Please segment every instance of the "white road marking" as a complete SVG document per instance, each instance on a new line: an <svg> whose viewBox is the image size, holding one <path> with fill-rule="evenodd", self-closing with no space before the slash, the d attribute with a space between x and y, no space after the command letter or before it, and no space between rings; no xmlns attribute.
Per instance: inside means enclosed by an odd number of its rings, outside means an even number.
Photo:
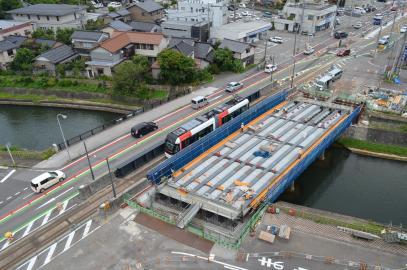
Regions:
<svg viewBox="0 0 407 270"><path fill-rule="evenodd" d="M53 244L49 249L48 253L44 262L42 266L46 265L47 264L51 261L52 256L57 246L58 242L57 242Z"/></svg>
<svg viewBox="0 0 407 270"><path fill-rule="evenodd" d="M25 199L34 194L34 192L33 192L29 194L22 198Z"/></svg>
<svg viewBox="0 0 407 270"><path fill-rule="evenodd" d="M3 202L4 201L0 201L0 206Z"/></svg>
<svg viewBox="0 0 407 270"><path fill-rule="evenodd" d="M66 208L68 204L69 200L68 200L64 201L64 202L61 209L59 213L59 215L65 212Z"/></svg>
<svg viewBox="0 0 407 270"><path fill-rule="evenodd" d="M53 209L49 211L48 211L43 220L41 226L45 225L48 221L51 214L53 210Z"/></svg>
<svg viewBox="0 0 407 270"><path fill-rule="evenodd" d="M36 261L37 257L36 255L35 257L31 258L27 268L26 270L32 270Z"/></svg>
<svg viewBox="0 0 407 270"><path fill-rule="evenodd" d="M188 256L198 258L203 260L208 261L219 264L224 266L224 268L236 270L248 270L248 269L233 265L225 263L220 261L214 260L209 260L209 258L193 254L181 252L173 251L170 252L173 254Z"/></svg>
<svg viewBox="0 0 407 270"><path fill-rule="evenodd" d="M23 189L24 191L28 189L28 187L27 187Z"/></svg>
<svg viewBox="0 0 407 270"><path fill-rule="evenodd" d="M4 250L6 248L10 245L10 241L6 240L0 251Z"/></svg>
<svg viewBox="0 0 407 270"><path fill-rule="evenodd" d="M34 225L35 220L34 220L30 222L27 226L22 236L22 238L29 234L29 233L31 230L33 223Z"/></svg>
<svg viewBox="0 0 407 270"><path fill-rule="evenodd" d="M7 170L9 168L5 166L0 166L0 170L1 169Z"/></svg>
<svg viewBox="0 0 407 270"><path fill-rule="evenodd" d="M222 95L218 95L220 96L217 96L209 100L210 102L220 98L222 97Z"/></svg>
<svg viewBox="0 0 407 270"><path fill-rule="evenodd" d="M16 196L20 194L22 192L18 192L13 195Z"/></svg>
<svg viewBox="0 0 407 270"><path fill-rule="evenodd" d="M64 252L70 248L72 241L76 231L72 231L68 236L67 243L66 241L65 246L62 252L60 253Z"/></svg>
<svg viewBox="0 0 407 270"><path fill-rule="evenodd" d="M90 219L86 224L83 234L81 239L85 238L88 234L90 229L90 227L92 223L92 219Z"/></svg>
<svg viewBox="0 0 407 270"><path fill-rule="evenodd" d="M16 170L14 170L10 171L1 181L0 179L0 183L2 183L6 181Z"/></svg>
<svg viewBox="0 0 407 270"><path fill-rule="evenodd" d="M6 199L7 200L9 200L13 197L11 196Z"/></svg>
<svg viewBox="0 0 407 270"><path fill-rule="evenodd" d="M73 187L71 187L60 194L52 198L40 206L35 209L37 210L54 201L59 197L63 195L73 189Z"/></svg>

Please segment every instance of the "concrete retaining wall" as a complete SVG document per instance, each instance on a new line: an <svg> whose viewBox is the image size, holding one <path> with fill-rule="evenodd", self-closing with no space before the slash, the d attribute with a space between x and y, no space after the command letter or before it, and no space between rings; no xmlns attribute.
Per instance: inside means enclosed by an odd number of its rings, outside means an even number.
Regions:
<svg viewBox="0 0 407 270"><path fill-rule="evenodd" d="M403 146L407 146L407 133L395 132L383 130L369 128L363 127L359 127L351 126L346 131L343 136L355 139L378 143L385 144L390 144Z"/></svg>
<svg viewBox="0 0 407 270"><path fill-rule="evenodd" d="M82 201L85 200L95 193L109 185L111 185L110 179L110 175L108 173L103 176L85 185L80 186L78 189L79 194L78 199ZM116 181L117 183L117 178L113 175L112 175L114 184Z"/></svg>

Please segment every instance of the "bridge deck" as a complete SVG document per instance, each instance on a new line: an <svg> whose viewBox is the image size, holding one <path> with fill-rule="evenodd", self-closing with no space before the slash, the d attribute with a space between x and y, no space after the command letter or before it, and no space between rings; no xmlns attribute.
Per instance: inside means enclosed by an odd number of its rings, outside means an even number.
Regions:
<svg viewBox="0 0 407 270"><path fill-rule="evenodd" d="M271 183L276 180L281 173L297 160L333 126L350 112L351 108L328 107L324 105L301 101L293 101L288 103L284 103L278 108L274 108L274 112L268 111L250 123L242 131L238 131L231 135L173 174L173 178L160 188L160 193L165 195L191 204L198 202L202 203L202 209L233 219L237 218L240 214L250 208L250 203Z"/></svg>

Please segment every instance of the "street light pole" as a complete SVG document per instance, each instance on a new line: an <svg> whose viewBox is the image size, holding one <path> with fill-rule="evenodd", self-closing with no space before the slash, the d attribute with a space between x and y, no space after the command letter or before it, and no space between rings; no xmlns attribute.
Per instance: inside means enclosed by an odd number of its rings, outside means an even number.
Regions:
<svg viewBox="0 0 407 270"><path fill-rule="evenodd" d="M294 46L293 53L293 66L291 80L291 85L290 87L292 90L293 86L295 71L296 60L295 58L296 50L297 34L297 28L296 26L294 30L295 32Z"/></svg>
<svg viewBox="0 0 407 270"><path fill-rule="evenodd" d="M113 195L115 199L116 197L116 192L113 180L113 178L110 167L108 157L106 157L106 161L110 177L110 178L112 189Z"/></svg>
<svg viewBox="0 0 407 270"><path fill-rule="evenodd" d="M68 154L69 160L72 160L69 150L66 139L65 138L60 122L59 117L62 117L63 119L67 119L67 116L63 114L57 114L57 120L60 130L64 143L65 144L66 150Z"/></svg>

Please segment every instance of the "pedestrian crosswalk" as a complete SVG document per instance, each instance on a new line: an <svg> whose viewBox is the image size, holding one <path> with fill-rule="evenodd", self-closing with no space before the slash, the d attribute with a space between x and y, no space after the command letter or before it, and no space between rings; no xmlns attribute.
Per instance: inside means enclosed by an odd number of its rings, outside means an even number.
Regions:
<svg viewBox="0 0 407 270"><path fill-rule="evenodd" d="M90 219L84 223L79 226L74 230L57 241L53 243L34 256L26 260L26 261L16 268L16 270L33 270L38 269L43 267L49 263L57 256L65 252L72 247L77 243L85 238L95 231L101 227L95 220Z"/></svg>
<svg viewBox="0 0 407 270"><path fill-rule="evenodd" d="M25 237L35 230L45 225L62 214L76 206L73 199L76 195L69 198L62 202L62 204L58 204L39 215L35 218L17 229L12 231L13 235L13 239L11 242L7 239L3 238L0 239L0 251L4 250L11 245L17 240Z"/></svg>

